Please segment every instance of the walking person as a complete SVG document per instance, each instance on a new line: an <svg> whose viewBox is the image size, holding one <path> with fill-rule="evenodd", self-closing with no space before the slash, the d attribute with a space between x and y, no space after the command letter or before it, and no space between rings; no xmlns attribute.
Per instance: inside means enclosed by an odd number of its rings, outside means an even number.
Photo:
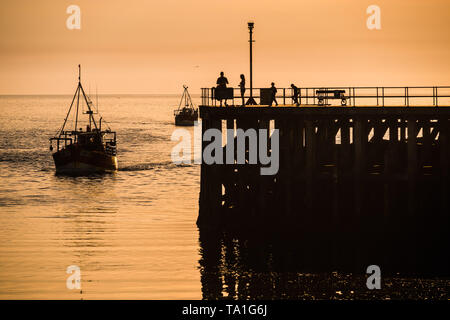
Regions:
<svg viewBox="0 0 450 320"><path fill-rule="evenodd" d="M240 90L242 101L242 107L246 106L245 105L244 95L245 91L245 78L244 74L241 74L240 77L241 80L239 84Z"/></svg>
<svg viewBox="0 0 450 320"><path fill-rule="evenodd" d="M216 94L216 99L220 100L220 106L222 106L222 102L224 96L225 98L225 106L229 106L227 104L226 94L226 90L228 82L227 78L224 76L224 72L220 72L220 76L217 80L216 85L217 83Z"/></svg>
<svg viewBox="0 0 450 320"><path fill-rule="evenodd" d="M293 84L291 84L292 91L293 95L292 96L293 104L296 104L294 105L299 106L299 102L298 99L299 95L299 91L298 87L297 87Z"/></svg>
<svg viewBox="0 0 450 320"><path fill-rule="evenodd" d="M272 106L272 104L274 101L277 107L278 105L276 98L277 88L276 89L275 84L273 81L271 84L271 97L270 106Z"/></svg>

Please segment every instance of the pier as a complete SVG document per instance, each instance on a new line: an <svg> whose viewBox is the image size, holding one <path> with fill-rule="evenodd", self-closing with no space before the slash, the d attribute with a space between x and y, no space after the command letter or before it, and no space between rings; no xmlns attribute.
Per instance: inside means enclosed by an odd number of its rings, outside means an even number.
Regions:
<svg viewBox="0 0 450 320"><path fill-rule="evenodd" d="M423 91L428 88L431 94L386 96L360 95L347 96L353 106L319 106L305 102L318 103L317 95L299 97L306 103L299 106L287 105L272 107L262 105L239 107L216 107L207 89L203 89L202 104L200 111L203 132L211 127L219 130L232 129L279 129L279 172L273 176L260 176L259 164L222 164L202 165L199 224L224 222L224 211L241 211L239 221L252 217L257 220L274 219L281 220L290 218L305 222L320 218L322 229L345 221L345 225L351 228L354 223L375 218L386 222L401 218L403 212L409 220L422 214L447 216L449 212L450 122L450 109L448 105L438 106L438 101L448 99L449 95L436 95L436 87L415 87ZM384 106L354 105L365 98L382 102ZM430 98L430 106L413 106L410 100ZM401 99L406 105L384 104L388 100ZM386 88L376 88L375 93L386 92ZM368 88L350 88L351 93ZM439 87L443 91L450 92L450 87ZM289 98L285 95L278 99L284 102ZM407 94L412 88L401 88ZM226 148L226 134L222 145ZM307 93L307 88L299 91ZM310 92L319 91L311 88Z"/></svg>
<svg viewBox="0 0 450 320"><path fill-rule="evenodd" d="M201 164L200 210L197 223L200 227L221 226L232 228L252 226L255 233L265 230L293 230L302 234L325 238L336 236L352 242L371 238L373 247L384 243L392 248L394 239L425 251L432 248L434 252L443 252L436 248L448 248L447 232L449 221L450 175L450 87L418 87L411 88L338 88L344 90L349 103L344 107L338 99L325 101L319 107L316 92L325 88L302 88L301 106L289 105L289 89L278 90L283 94L277 97L281 106L256 105L252 106L217 107L210 89L203 89L200 116L202 120L202 133L212 127L223 132L224 158L227 142L226 129L279 129L279 169L276 175L260 175L261 164ZM411 94L412 90L421 91L418 95ZM398 91L387 95L387 91ZM250 141L246 141L246 152ZM376 102L371 105L365 101Z"/></svg>

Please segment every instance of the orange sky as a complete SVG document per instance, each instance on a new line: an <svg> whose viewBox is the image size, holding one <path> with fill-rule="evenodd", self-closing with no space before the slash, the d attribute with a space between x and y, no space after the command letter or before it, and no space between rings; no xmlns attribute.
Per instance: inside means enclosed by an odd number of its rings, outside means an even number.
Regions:
<svg viewBox="0 0 450 320"><path fill-rule="evenodd" d="M85 88L98 86L100 93L181 93L183 84L187 84L193 93L199 93L201 87L210 87L214 84L219 72L224 71L231 84L237 87L240 73L245 73L248 80L248 20L255 20L254 69L254 87L266 87L274 80L278 87L288 86L292 81L301 86L416 85L450 85L450 0L444 0L261 0L69 0L0 0L0 94L71 94L76 84L77 63L82 63ZM67 30L66 25L66 9L71 3L81 7L81 30ZM381 7L381 30L368 31L366 8L373 3Z"/></svg>

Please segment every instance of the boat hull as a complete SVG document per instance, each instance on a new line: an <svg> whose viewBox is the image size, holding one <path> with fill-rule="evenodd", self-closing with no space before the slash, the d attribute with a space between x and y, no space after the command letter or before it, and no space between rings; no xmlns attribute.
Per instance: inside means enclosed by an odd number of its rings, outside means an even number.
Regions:
<svg viewBox="0 0 450 320"><path fill-rule="evenodd" d="M175 120L175 125L178 126L194 126L194 122L195 120L178 119Z"/></svg>
<svg viewBox="0 0 450 320"><path fill-rule="evenodd" d="M88 150L73 146L64 148L53 154L53 157L57 174L79 174L102 173L114 172L118 170L118 166L117 157L101 151L93 150Z"/></svg>
<svg viewBox="0 0 450 320"><path fill-rule="evenodd" d="M196 113L193 115L188 116L184 115L177 115L175 118L175 125L180 126L194 126L196 120L197 122L198 118L198 114Z"/></svg>

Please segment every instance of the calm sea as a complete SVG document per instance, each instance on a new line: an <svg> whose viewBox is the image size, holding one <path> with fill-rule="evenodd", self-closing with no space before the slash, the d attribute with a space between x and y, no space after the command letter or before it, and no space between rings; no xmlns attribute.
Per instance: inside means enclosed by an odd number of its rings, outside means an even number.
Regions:
<svg viewBox="0 0 450 320"><path fill-rule="evenodd" d="M116 174L84 177L56 176L48 139L56 133L62 124L72 96L0 96L0 299L191 299L231 297L236 298L326 298L421 298L426 297L449 298L449 279L418 279L399 276L383 279L383 289L375 295L365 288L365 277L334 272L300 273L292 262L297 254L295 245L289 253L286 247L264 240L263 245L222 235L218 237L201 234L195 224L198 213L200 166L195 164L178 166L172 163L170 153L175 143L170 138L176 128L173 123L173 111L179 102L179 95L155 96L137 96L112 95L99 97L99 109L102 117L117 134L119 170ZM81 271L81 290L66 288L67 266L77 265ZM311 248L311 256L321 256Z"/></svg>
<svg viewBox="0 0 450 320"><path fill-rule="evenodd" d="M0 98L0 298L81 298L80 291L66 289L66 268L71 265L80 266L82 278L82 298L100 298L197 299L202 297L200 288L198 231L195 223L197 219L200 165L177 166L172 163L170 153L175 143L169 139L175 128L173 121L173 111L179 104L179 95L168 96L103 96L99 98L99 112L113 130L117 131L119 172L106 176L74 177L55 176L48 138L56 133L62 124L72 98L68 96L4 96ZM74 127L70 120L69 127Z"/></svg>

